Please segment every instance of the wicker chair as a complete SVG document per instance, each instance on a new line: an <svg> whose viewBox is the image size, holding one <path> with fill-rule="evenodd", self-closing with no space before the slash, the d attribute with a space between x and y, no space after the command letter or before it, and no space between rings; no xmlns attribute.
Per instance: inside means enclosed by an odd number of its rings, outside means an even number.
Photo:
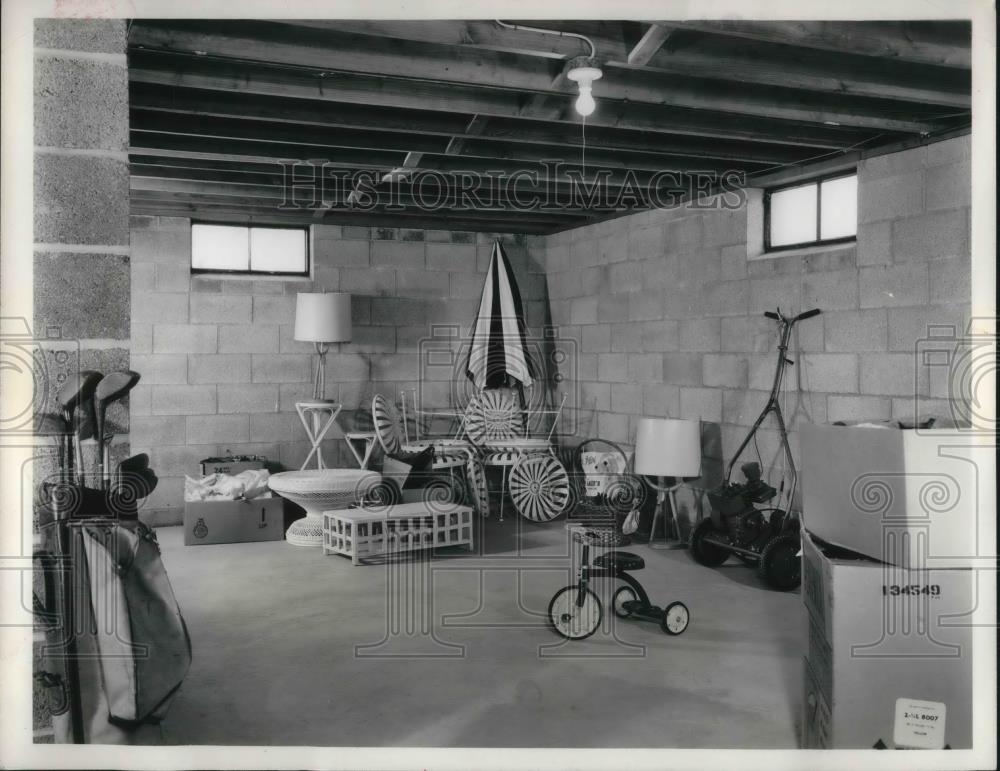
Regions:
<svg viewBox="0 0 1000 771"><path fill-rule="evenodd" d="M485 514L488 510L489 489L486 485L486 469L501 468L502 479L499 520L503 522L505 490L509 492L516 509L526 519L536 522L547 522L561 515L569 502L569 479L564 466L555 455L551 434L546 437L528 437L525 413L519 405L516 393L508 388L483 390L471 399L465 414L464 425L467 437L477 449L477 456L467 462L467 478L473 490L474 503Z"/></svg>
<svg viewBox="0 0 1000 771"><path fill-rule="evenodd" d="M389 455L421 452L433 442L410 443L406 441L404 428L400 414L393 403L380 394L376 394L372 401L372 416L376 437L384 452ZM435 454L432 469L436 471L446 470L450 472L465 466L468 456L465 452L435 446Z"/></svg>

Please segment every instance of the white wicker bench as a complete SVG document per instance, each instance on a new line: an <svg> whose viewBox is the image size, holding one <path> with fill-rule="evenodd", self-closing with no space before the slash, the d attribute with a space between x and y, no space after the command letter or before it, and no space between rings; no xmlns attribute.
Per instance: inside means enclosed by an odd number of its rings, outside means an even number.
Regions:
<svg viewBox="0 0 1000 771"><path fill-rule="evenodd" d="M360 508L328 511L323 512L323 554L339 554L351 557L353 564L357 565L361 559L421 549L461 545L467 545L471 552L473 548L472 508L457 504L419 502L403 504L372 510Z"/></svg>

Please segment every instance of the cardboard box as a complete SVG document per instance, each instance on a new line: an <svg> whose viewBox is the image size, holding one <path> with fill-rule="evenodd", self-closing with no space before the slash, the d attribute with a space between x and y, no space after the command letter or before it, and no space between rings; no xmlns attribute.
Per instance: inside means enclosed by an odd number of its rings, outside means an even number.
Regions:
<svg viewBox="0 0 1000 771"><path fill-rule="evenodd" d="M803 534L803 597L809 625L803 701L805 713L803 743L805 747L841 749L908 746L938 738L952 749L969 748L972 743L972 632L969 614L975 606L974 583L976 572L970 569L906 570L868 560L829 558L809 534ZM930 735L922 727L903 725L905 715L937 709Z"/></svg>
<svg viewBox="0 0 1000 771"><path fill-rule="evenodd" d="M240 500L220 500L190 501L185 503L184 518L184 541L186 545L192 545L282 540L284 536L283 498L268 494L248 501Z"/></svg>
<svg viewBox="0 0 1000 771"><path fill-rule="evenodd" d="M266 459L252 460L235 460L227 458L207 458L200 461L201 469L201 476L207 476L216 473L234 475L247 470L259 470L265 468Z"/></svg>
<svg viewBox="0 0 1000 771"><path fill-rule="evenodd" d="M888 428L806 424L799 430L802 450L802 512L804 527L825 541L878 560L910 568L968 567L996 553L991 541L982 536L979 518L995 516L979 507L991 484L992 450L974 446L971 438L951 430L904 430Z"/></svg>

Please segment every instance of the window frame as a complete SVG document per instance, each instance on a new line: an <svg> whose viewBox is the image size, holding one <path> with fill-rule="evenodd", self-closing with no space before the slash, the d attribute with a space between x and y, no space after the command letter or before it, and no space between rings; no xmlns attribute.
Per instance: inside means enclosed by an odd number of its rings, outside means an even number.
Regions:
<svg viewBox="0 0 1000 771"><path fill-rule="evenodd" d="M279 224L249 224L196 219L191 219L191 232L192 246L189 270L192 275L256 276L261 277L290 278L311 278L312 260L310 230L310 226ZM193 248L193 230L195 225L203 225L242 228L247 229L248 239L248 260L252 260L252 256L249 251L250 230L255 229L269 229L301 231L303 235L305 244L305 266L303 271L271 271L255 270L249 267L245 270L230 270L219 268L196 268L193 264L194 257Z"/></svg>
<svg viewBox="0 0 1000 771"><path fill-rule="evenodd" d="M782 185L766 188L763 197L763 236L764 254L775 253L799 249L857 242L857 228L854 235L828 239L819 238L821 230L822 214L822 183L858 175L858 170L855 168L851 170L840 171L799 180ZM771 198L772 194L791 189L812 185L816 185L817 204L816 209L816 229L817 239L779 246L772 246L770 241L771 217Z"/></svg>

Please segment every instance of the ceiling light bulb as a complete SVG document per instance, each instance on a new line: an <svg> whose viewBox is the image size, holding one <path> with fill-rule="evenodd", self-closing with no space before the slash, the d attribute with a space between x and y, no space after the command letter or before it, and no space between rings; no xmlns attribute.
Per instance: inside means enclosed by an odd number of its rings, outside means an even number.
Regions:
<svg viewBox="0 0 1000 771"><path fill-rule="evenodd" d="M579 96L575 104L575 108L580 115L587 116L594 112L596 105L592 95L592 83L603 76L601 69L596 66L594 61L582 56L570 62L566 71L566 77L570 80L576 82L579 88Z"/></svg>

